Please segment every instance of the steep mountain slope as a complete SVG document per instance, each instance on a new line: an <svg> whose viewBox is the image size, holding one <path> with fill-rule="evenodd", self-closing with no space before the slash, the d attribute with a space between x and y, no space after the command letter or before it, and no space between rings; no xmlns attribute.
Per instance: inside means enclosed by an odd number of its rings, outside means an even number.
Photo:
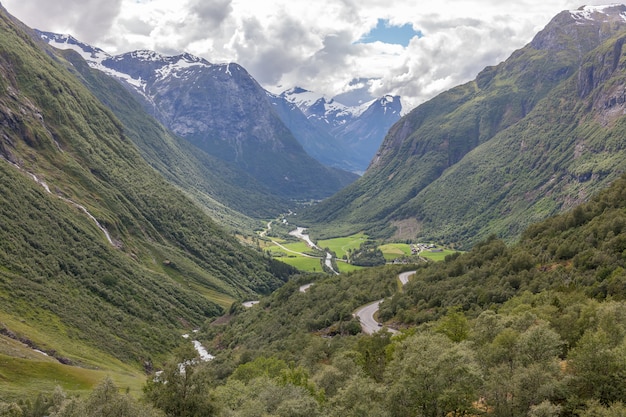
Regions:
<svg viewBox="0 0 626 417"><path fill-rule="evenodd" d="M12 334L72 364L105 367L118 360L137 365L156 359L178 344L181 331L200 325L206 318L219 315L230 302L274 290L284 281L283 269L254 250L242 246L213 221L178 189L168 183L145 162L117 119L74 77L46 53L36 36L1 9L0 16L0 204L0 321L3 334ZM0 369L12 361L0 361Z"/></svg>
<svg viewBox="0 0 626 417"><path fill-rule="evenodd" d="M624 170L626 162L622 141L624 129L620 112L623 108L620 92L623 85L622 40L625 27L626 5L601 8L588 7L574 12L565 11L558 15L525 47L497 66L486 68L474 81L450 90L421 105L404 117L391 129L367 172L359 181L318 206L307 215L312 223L326 223L320 233L341 227L345 232L365 229L379 236L441 240L467 246L493 232L509 238L517 236L526 225L582 201L597 190L604 187Z"/></svg>
<svg viewBox="0 0 626 417"><path fill-rule="evenodd" d="M136 51L116 56L110 56L100 50L63 36L42 32L42 37L56 47L78 50L92 66L113 76L134 93L143 104L146 110L177 135L183 137L204 151L241 169L255 178L274 193L283 197L300 199L319 198L330 195L356 179L357 175L324 166L307 154L275 112L266 92L242 67L234 63L214 65L203 59L187 54L175 56L166 56L150 51Z"/></svg>
<svg viewBox="0 0 626 417"><path fill-rule="evenodd" d="M381 143L387 131L399 119L402 108L399 96L385 96L358 106L347 106L318 94L299 88L295 88L284 92L273 100L279 109L286 109L290 111L279 111L281 117L310 154L325 164L360 173L364 172ZM303 113L308 123L296 122L300 120L293 108L294 106ZM293 105L287 106L280 101L285 101Z"/></svg>
<svg viewBox="0 0 626 417"><path fill-rule="evenodd" d="M257 223L250 218L270 218L286 210L289 203L274 195L254 178L239 170L202 151L185 140L174 135L153 119L122 85L102 72L90 68L80 55L71 50L63 50L62 54L72 65L67 68L77 73L83 83L106 105L111 109L124 125L126 133L140 150L144 159L171 182L179 186L208 210L213 218L223 225L229 225L234 229L253 230Z"/></svg>

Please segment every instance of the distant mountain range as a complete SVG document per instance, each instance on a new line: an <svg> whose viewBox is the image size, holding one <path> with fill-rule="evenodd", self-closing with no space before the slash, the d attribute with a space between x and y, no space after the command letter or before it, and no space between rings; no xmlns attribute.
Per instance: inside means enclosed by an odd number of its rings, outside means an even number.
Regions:
<svg viewBox="0 0 626 417"><path fill-rule="evenodd" d="M201 58L186 54L167 56L151 51L138 51L112 56L99 49L83 43L67 35L39 32L41 37L51 45L61 49L73 49L82 55L91 67L102 71L120 81L143 105L145 110L176 134L186 139L200 149L246 172L278 196L294 199L317 199L329 196L356 179L356 175L337 169L327 167L308 155L274 110L267 92L238 64L212 64Z"/></svg>
<svg viewBox="0 0 626 417"><path fill-rule="evenodd" d="M317 162L342 170L362 173L367 167L389 127L400 118L401 105L398 97L387 96L356 107L349 107L302 89L294 89L279 95L274 95L266 91L238 64L212 64L201 58L188 54L165 56L152 51L136 51L114 56L70 36L39 31L40 36L55 48L76 50L93 68L106 73L121 82L141 100L146 110L175 133L186 138L203 150L244 170L283 196L299 198L328 196L356 178L320 166ZM298 148L299 143L317 161L312 161ZM313 170L319 170L315 181L305 177ZM263 164L271 160L275 169ZM310 181L324 182L321 186Z"/></svg>
<svg viewBox="0 0 626 417"><path fill-rule="evenodd" d="M471 82L454 88L415 108L392 127L366 173L356 182L305 214L313 233L319 236L345 234L365 230L372 235L385 238L434 240L467 247L494 233L512 241L529 224L579 204L617 178L626 168L626 60L623 49L626 32L626 5L602 6L561 12L527 45L496 66L486 68Z"/></svg>
<svg viewBox="0 0 626 417"><path fill-rule="evenodd" d="M273 99L274 103L280 109L287 107L288 111L278 111L282 118L298 138L308 153L325 164L363 174L375 154L388 130L400 117L402 109L400 97L388 95L356 106L347 106L319 94L300 88L295 88L286 91ZM298 112L294 111L293 106L300 110L308 123L301 122ZM289 106L280 103L281 99L293 105Z"/></svg>

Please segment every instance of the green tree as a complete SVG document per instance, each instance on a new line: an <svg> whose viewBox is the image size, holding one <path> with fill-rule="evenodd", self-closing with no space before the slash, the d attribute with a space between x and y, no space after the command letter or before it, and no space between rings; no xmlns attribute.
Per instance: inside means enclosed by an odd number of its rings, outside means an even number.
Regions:
<svg viewBox="0 0 626 417"><path fill-rule="evenodd" d="M572 385L576 394L583 399L595 399L605 405L621 400L626 397L626 343L622 342L617 346L613 346L612 338L602 330L586 332L580 340L577 346L571 350L569 356L570 364L569 368L573 375Z"/></svg>
<svg viewBox="0 0 626 417"><path fill-rule="evenodd" d="M469 335L470 326L466 317L459 307L455 307L449 309L446 315L441 319L436 328L436 331L447 336L451 340L454 342L460 342L467 339Z"/></svg>
<svg viewBox="0 0 626 417"><path fill-rule="evenodd" d="M357 375L352 376L341 389L339 389L336 396L329 400L328 407L329 408L328 415L332 417L386 417L390 416L386 401L387 392L384 386L363 375Z"/></svg>
<svg viewBox="0 0 626 417"><path fill-rule="evenodd" d="M516 344L517 350L517 359L522 366L529 365L535 363L544 363L556 360L562 349L563 343L559 335L554 331L545 323L532 326L521 334Z"/></svg>
<svg viewBox="0 0 626 417"><path fill-rule="evenodd" d="M211 392L212 396L219 399L216 415L226 417L267 417L271 416L288 417L316 417L320 415L320 408L318 403L305 388L289 384L282 385L276 380L263 376L252 379L246 384L230 377L226 384L217 387Z"/></svg>
<svg viewBox="0 0 626 417"><path fill-rule="evenodd" d="M609 406L605 406L596 401L592 401L588 404L586 409L580 412L580 417L622 417L626 415L626 406L621 402L615 402Z"/></svg>
<svg viewBox="0 0 626 417"><path fill-rule="evenodd" d="M126 394L121 394L118 388L108 376L98 385L86 399L74 398L68 400L64 400L63 404L58 407L58 411L51 413L49 417L125 417L129 416L138 417L156 417L163 416L162 412L148 405L142 404L133 398Z"/></svg>
<svg viewBox="0 0 626 417"><path fill-rule="evenodd" d="M473 403L478 399L479 388L482 383L482 376L472 351L465 344L452 342L448 337L439 334L423 333L408 338L396 348L394 357L387 367L386 379L390 386L387 404L392 416L420 415L426 417L438 417L447 416L450 412L454 415L468 415L475 411Z"/></svg>
<svg viewBox="0 0 626 417"><path fill-rule="evenodd" d="M282 360L271 357L268 358L264 357L259 357L252 361L238 366L232 375L232 378L243 381L244 383L248 383L253 379L262 376L270 378L275 378L279 376L283 370L288 368L287 364Z"/></svg>
<svg viewBox="0 0 626 417"><path fill-rule="evenodd" d="M214 409L209 397L209 378L191 345L186 346L179 351L175 360L169 362L161 373L149 379L144 387L144 395L146 399L159 409L164 411L167 416L186 417L206 417L214 415Z"/></svg>
<svg viewBox="0 0 626 417"><path fill-rule="evenodd" d="M553 404L548 401L544 401L539 404L532 406L528 414L528 417L559 417L562 407L558 405Z"/></svg>
<svg viewBox="0 0 626 417"><path fill-rule="evenodd" d="M388 346L391 344L391 334L388 332L377 332L370 336L365 335L360 338L355 349L359 354L358 363L366 374L380 383L384 378L384 372L390 357Z"/></svg>
<svg viewBox="0 0 626 417"><path fill-rule="evenodd" d="M0 403L0 416L3 417L22 417L24 416L23 411L20 406L16 403Z"/></svg>

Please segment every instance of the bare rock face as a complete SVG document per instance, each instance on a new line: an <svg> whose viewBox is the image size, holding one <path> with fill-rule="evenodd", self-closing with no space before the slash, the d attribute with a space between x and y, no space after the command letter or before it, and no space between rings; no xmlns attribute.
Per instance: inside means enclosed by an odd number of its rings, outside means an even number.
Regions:
<svg viewBox="0 0 626 417"><path fill-rule="evenodd" d="M213 64L204 59L188 54L166 56L153 51L141 50L113 56L69 37L41 32L40 36L55 47L76 49L87 61L91 67L101 70L117 79L140 101L146 110L169 129L204 151L255 177L262 184L281 197L297 199L317 199L329 196L357 178L356 174L327 167L308 155L274 109L267 92L239 64Z"/></svg>

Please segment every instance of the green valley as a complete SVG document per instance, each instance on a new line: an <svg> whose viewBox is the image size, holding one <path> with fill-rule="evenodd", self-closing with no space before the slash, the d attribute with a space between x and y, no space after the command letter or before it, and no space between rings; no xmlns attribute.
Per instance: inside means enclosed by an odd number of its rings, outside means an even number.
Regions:
<svg viewBox="0 0 626 417"><path fill-rule="evenodd" d="M353 183L354 175L318 165L304 152L267 98L268 94L239 64L214 65L185 53L172 57L145 50L107 58L111 67L136 72L129 86L89 66L79 52L55 49L0 7L0 417L406 417L610 417L626 415L626 30L626 5L615 5L561 13L525 47L497 66L485 68L474 80L443 93L412 110L393 126L366 173ZM335 196L311 203L346 185Z"/></svg>
<svg viewBox="0 0 626 417"><path fill-rule="evenodd" d="M380 250L386 263L416 263L430 261L441 261L448 255L456 253L456 251L442 248L432 244L422 244L390 243L380 244L369 239L365 233L358 233L350 236L319 240L315 243L319 249L310 247L304 240L296 240L285 231L295 227L286 225L280 222L286 217L282 216L278 218L278 227L272 227L273 222L269 222L269 228L260 233L258 243L261 248L274 258L293 266L302 272L319 272L324 270L323 263L327 252L331 253L338 272L351 272L365 267L352 259L363 245L369 245ZM268 231L272 231L272 237L267 236Z"/></svg>
<svg viewBox="0 0 626 417"><path fill-rule="evenodd" d="M364 231L374 238L400 240L444 242L459 249L468 248L493 234L513 243L528 225L575 206L607 186L625 171L624 124L621 101L626 63L622 49L626 26L621 16L626 6L617 5L583 23L568 11L561 12L527 45L496 66L486 68L472 81L449 90L415 108L392 127L367 172L353 184L302 214L303 222L320 238L343 236Z"/></svg>

